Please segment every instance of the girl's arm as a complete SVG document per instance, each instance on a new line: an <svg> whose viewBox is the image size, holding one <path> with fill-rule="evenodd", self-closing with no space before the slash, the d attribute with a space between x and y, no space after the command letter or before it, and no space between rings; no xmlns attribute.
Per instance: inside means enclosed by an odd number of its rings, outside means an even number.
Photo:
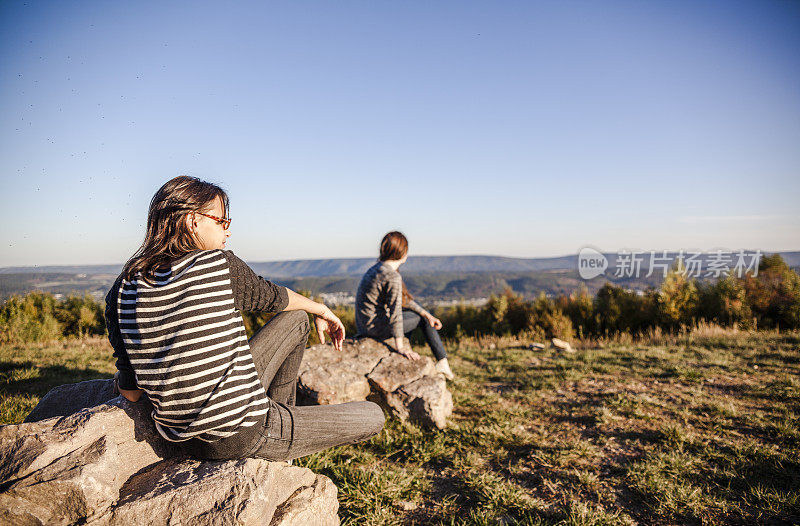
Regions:
<svg viewBox="0 0 800 526"><path fill-rule="evenodd" d="M114 390L132 403L138 401L142 393L136 384L135 374L129 360L119 328L117 309L117 295L123 276L119 276L106 297L105 319L109 341L112 346L114 355L117 359L116 364L117 370L114 376ZM123 387L119 388L121 383Z"/></svg>
<svg viewBox="0 0 800 526"><path fill-rule="evenodd" d="M119 387L119 377L120 373L118 370L114 377L114 390L125 398L131 402L137 402L141 396L143 392L141 389L124 389Z"/></svg>
<svg viewBox="0 0 800 526"><path fill-rule="evenodd" d="M442 324L440 320L434 316L420 305L416 301L412 299L409 303L408 308L414 312L418 314L430 324L434 329L438 330L442 328Z"/></svg>
<svg viewBox="0 0 800 526"><path fill-rule="evenodd" d="M320 342L325 343L325 338L324 334L328 333L335 348L340 351L342 350L342 345L345 335L345 330L343 325L339 318L325 305L312 300L287 288L288 297L288 304L284 310L302 310L315 316L315 325Z"/></svg>
<svg viewBox="0 0 800 526"><path fill-rule="evenodd" d="M230 266L232 287L236 309L250 311L278 312L289 310L302 310L315 316L315 324L320 341L325 342L324 333L328 332L336 349L341 351L341 345L345 335L344 327L339 319L323 304L315 302L285 287L279 286L257 275L249 266L230 251L222 251Z"/></svg>

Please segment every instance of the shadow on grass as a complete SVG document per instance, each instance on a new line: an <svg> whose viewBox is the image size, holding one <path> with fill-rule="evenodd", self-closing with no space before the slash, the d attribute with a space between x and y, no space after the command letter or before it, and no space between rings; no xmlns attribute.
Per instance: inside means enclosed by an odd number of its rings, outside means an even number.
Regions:
<svg viewBox="0 0 800 526"><path fill-rule="evenodd" d="M458 511L454 516L453 509L420 509L404 518L403 524L538 524L542 525L555 524L562 516L526 506L513 494L497 494L491 483L484 485L478 484L466 474L454 474L448 477L440 474L429 477L432 488L430 497L435 503L450 499Z"/></svg>
<svg viewBox="0 0 800 526"><path fill-rule="evenodd" d="M110 377L108 373L89 368L71 368L59 365L38 366L34 363L29 361L23 362L12 362L0 361L0 392L12 395L33 395L41 397L51 389L61 385L96 379L106 379Z"/></svg>
<svg viewBox="0 0 800 526"><path fill-rule="evenodd" d="M761 449L745 451L726 445L716 445L711 452L702 447L688 447L684 454L697 460L696 466L686 472L662 460L664 456L675 449L663 448L655 451L643 461L651 466L647 472L645 484L639 481L631 486L634 497L649 507L650 515L638 516L653 520L692 524L706 523L709 519L721 523L797 524L800 517L800 506L796 497L800 484L800 463L795 459L779 453L769 453ZM697 502L693 502L691 488L703 489ZM716 505L720 500L735 503L726 509ZM759 517L758 521L749 522L754 517ZM671 503L665 510L664 502Z"/></svg>
<svg viewBox="0 0 800 526"><path fill-rule="evenodd" d="M787 364L795 364L800 363L800 356L794 354L788 351L784 352L774 351L763 351L755 354L753 358L754 361L764 362L768 361L775 362L780 365Z"/></svg>
<svg viewBox="0 0 800 526"><path fill-rule="evenodd" d="M715 461L722 469L712 471L709 475L709 479L722 487L730 488L733 492L745 492L754 487L760 487L781 490L800 491L800 461L782 455L766 453L762 450L746 452L738 451L726 445L718 446L717 452L722 456Z"/></svg>

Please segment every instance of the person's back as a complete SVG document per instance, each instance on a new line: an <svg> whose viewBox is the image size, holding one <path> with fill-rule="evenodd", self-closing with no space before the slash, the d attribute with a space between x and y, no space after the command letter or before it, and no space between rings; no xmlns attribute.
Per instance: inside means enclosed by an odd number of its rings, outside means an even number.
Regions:
<svg viewBox="0 0 800 526"><path fill-rule="evenodd" d="M402 283L400 273L380 261L367 270L360 283L356 294L355 307L355 319L358 336L368 336L385 339L393 337L403 338L402 325Z"/></svg>
<svg viewBox="0 0 800 526"><path fill-rule="evenodd" d="M221 250L194 252L178 260L155 274L157 280L150 282L140 279L122 280L118 290L117 307L120 333L131 364L135 371L138 386L146 391L154 406L153 415L157 430L168 440L179 441L194 437L209 441L231 436L241 428L255 425L267 411L267 397L254 366L241 316L235 308L228 262Z"/></svg>

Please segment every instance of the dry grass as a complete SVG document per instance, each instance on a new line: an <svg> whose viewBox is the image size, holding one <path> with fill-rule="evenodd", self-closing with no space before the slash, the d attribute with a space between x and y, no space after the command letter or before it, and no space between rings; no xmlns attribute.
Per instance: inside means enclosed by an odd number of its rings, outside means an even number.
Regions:
<svg viewBox="0 0 800 526"><path fill-rule="evenodd" d="M763 524L797 523L800 513L800 334L728 332L704 327L675 336L662 336L660 344L612 341L568 355L551 350L530 351L524 339L494 337L466 340L451 346L451 360L458 378L451 385L457 408L445 432L428 431L391 421L384 433L367 444L333 450L307 458L304 463L331 476L342 490L342 517L348 524ZM369 479L368 485L350 483Z"/></svg>
<svg viewBox="0 0 800 526"><path fill-rule="evenodd" d="M331 477L339 488L340 514L345 524L549 524L580 525L635 524L791 524L800 522L800 333L724 331L714 327L701 327L676 335L652 334L637 338L582 343L576 354L529 350L527 339L490 337L448 344L456 380L450 384L456 408L447 431L432 431L396 421L389 421L384 432L367 443L329 450L303 459L300 463ZM114 370L109 347L102 340L45 346L0 347L0 400L3 422L19 422L45 391L58 384L108 376Z"/></svg>

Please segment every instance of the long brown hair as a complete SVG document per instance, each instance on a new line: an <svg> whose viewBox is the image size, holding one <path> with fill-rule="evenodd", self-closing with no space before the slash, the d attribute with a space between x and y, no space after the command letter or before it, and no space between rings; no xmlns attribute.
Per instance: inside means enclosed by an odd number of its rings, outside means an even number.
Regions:
<svg viewBox="0 0 800 526"><path fill-rule="evenodd" d="M197 240L194 234L189 230L185 217L187 213L203 211L212 208L215 199L220 198L227 218L229 207L228 195L218 186L190 176L178 176L165 183L156 193L151 200L148 215L146 235L142 245L124 266L123 275L126 280L132 280L138 272L146 280L150 279L155 269L197 249Z"/></svg>
<svg viewBox="0 0 800 526"><path fill-rule="evenodd" d="M408 252L408 242L406 237L400 231L391 231L384 236L380 244L379 255L379 260L382 261L402 259Z"/></svg>
<svg viewBox="0 0 800 526"><path fill-rule="evenodd" d="M391 231L384 236L380 244L379 254L379 260L382 261L402 259L408 252L408 242L406 237L400 231ZM413 299L413 297L407 289L404 281L402 284L402 306L406 308Z"/></svg>

